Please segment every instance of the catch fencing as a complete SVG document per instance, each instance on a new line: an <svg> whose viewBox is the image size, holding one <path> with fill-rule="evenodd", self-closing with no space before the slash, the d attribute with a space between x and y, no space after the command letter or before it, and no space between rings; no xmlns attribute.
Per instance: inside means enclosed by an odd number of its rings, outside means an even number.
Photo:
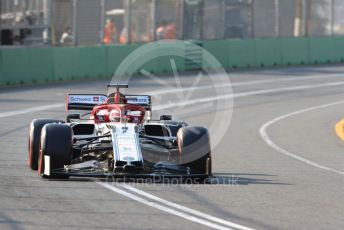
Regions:
<svg viewBox="0 0 344 230"><path fill-rule="evenodd" d="M138 43L144 43L162 39L205 40L276 38L313 37L339 35L344 35L344 1L340 0L96 0L0 0L0 16L1 47L14 46L67 46L90 45L104 45Z"/></svg>

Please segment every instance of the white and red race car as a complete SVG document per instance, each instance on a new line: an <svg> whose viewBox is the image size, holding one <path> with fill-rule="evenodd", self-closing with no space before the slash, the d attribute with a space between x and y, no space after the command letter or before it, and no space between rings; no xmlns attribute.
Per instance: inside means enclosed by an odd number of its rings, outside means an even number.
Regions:
<svg viewBox="0 0 344 230"><path fill-rule="evenodd" d="M67 178L71 176L104 176L134 178L140 177L167 178L175 177L196 179L202 182L212 176L211 165L211 150L209 136L207 129L199 126L192 127L181 121L173 121L171 115L162 115L159 120L151 120L151 114L152 110L151 97L147 95L125 95L120 92L120 88L127 88L128 85L118 84L107 87L113 87L117 90L109 95L93 94L68 94L66 100L67 111L74 110L87 110L87 114L68 113L65 121L49 119L35 119L30 123L28 164L32 170L38 170L38 174L44 178Z"/></svg>

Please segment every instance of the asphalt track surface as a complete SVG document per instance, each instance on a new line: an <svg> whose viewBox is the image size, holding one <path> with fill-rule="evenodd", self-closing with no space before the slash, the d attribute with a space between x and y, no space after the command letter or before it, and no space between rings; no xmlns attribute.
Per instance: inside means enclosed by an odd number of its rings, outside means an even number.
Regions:
<svg viewBox="0 0 344 230"><path fill-rule="evenodd" d="M169 185L158 183L108 183L86 179L54 180L43 180L26 166L27 156L28 124L34 118L53 118L64 119L65 115L63 104L66 92L85 93L106 93L105 81L76 82L53 85L20 87L0 90L0 229L210 229L344 229L344 142L337 137L334 130L335 124L344 117L344 66L328 66L249 71L229 73L235 95L217 99L210 86L210 79L225 77L221 76L204 77L195 85L195 74L189 74L176 80L172 77L162 76L164 82L178 87L178 94L167 91L166 86L145 77L131 78L129 92L152 92L160 89L160 94L153 100L153 106L161 108L167 104L180 103L188 91L187 100L193 104L167 111L191 124L209 126L213 122L215 113L227 113L232 108L213 109L212 104L207 108L202 107L202 98L213 98L212 103L219 105L229 98L234 100L233 112L230 127L226 129L221 141L213 150L213 170L215 178L210 184L179 184ZM158 110L155 115L163 112Z"/></svg>

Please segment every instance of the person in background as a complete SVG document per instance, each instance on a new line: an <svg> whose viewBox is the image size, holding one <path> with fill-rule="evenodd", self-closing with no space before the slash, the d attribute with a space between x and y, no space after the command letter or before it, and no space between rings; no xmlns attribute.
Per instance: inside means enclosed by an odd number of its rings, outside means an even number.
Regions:
<svg viewBox="0 0 344 230"><path fill-rule="evenodd" d="M175 23L173 22L169 22L171 23L168 23L165 29L165 33L164 38L167 39L176 39L176 34Z"/></svg>
<svg viewBox="0 0 344 230"><path fill-rule="evenodd" d="M127 33L128 33L126 28L124 27L121 32L120 36L119 37L119 44L127 44L128 41L127 36L128 38Z"/></svg>
<svg viewBox="0 0 344 230"><path fill-rule="evenodd" d="M159 23L156 30L156 38L157 40L164 39L166 27L167 24L166 21L162 21L164 22Z"/></svg>
<svg viewBox="0 0 344 230"><path fill-rule="evenodd" d="M73 40L72 32L72 28L70 26L66 26L68 27L65 27L65 29L61 37L60 42L62 44L72 44L74 39Z"/></svg>
<svg viewBox="0 0 344 230"><path fill-rule="evenodd" d="M117 30L114 23L113 19L107 19L106 22L104 29L104 38L103 40L104 44L110 44L114 43L117 39L116 40L117 34Z"/></svg>
<svg viewBox="0 0 344 230"><path fill-rule="evenodd" d="M121 32L119 38L119 44L127 44L129 43L128 36L129 36L128 31L126 27L124 27ZM136 38L137 38L136 35L136 25L133 23L131 27L130 36L130 42L132 43L137 41Z"/></svg>

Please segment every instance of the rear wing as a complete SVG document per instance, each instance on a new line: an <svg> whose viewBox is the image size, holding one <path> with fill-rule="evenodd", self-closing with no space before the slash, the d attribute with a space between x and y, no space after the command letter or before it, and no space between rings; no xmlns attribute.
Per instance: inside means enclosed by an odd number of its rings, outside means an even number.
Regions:
<svg viewBox="0 0 344 230"><path fill-rule="evenodd" d="M66 99L66 107L67 111L70 110L92 110L94 106L106 103L108 98L106 95L102 94L67 94ZM151 111L151 96L147 95L125 95L128 104L131 104L143 106L147 111Z"/></svg>
<svg viewBox="0 0 344 230"><path fill-rule="evenodd" d="M125 95L125 97L127 101L128 104L131 104L143 106L147 111L151 111L151 106L152 108L151 101L151 96L147 95Z"/></svg>
<svg viewBox="0 0 344 230"><path fill-rule="evenodd" d="M70 110L92 110L94 106L105 103L107 99L107 96L103 94L67 94L66 99L66 107L67 111Z"/></svg>

